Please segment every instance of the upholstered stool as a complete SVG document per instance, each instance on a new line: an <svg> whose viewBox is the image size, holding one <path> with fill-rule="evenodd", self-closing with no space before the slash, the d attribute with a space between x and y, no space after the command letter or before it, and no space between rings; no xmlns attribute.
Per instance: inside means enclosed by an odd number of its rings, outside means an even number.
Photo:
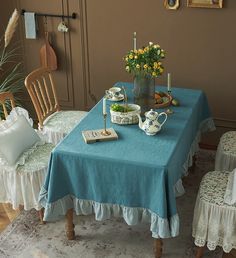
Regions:
<svg viewBox="0 0 236 258"><path fill-rule="evenodd" d="M214 250L217 246L221 246L226 253L230 252L234 248L236 248L236 205L229 205L224 202L224 198L225 192L227 185L228 180L229 172L223 171L212 171L214 172L209 172L203 177L198 194L195 206L193 222L193 227L192 234L195 239L195 245L202 247L198 249L197 257L199 258L202 257L203 248L206 244L209 250Z"/></svg>
<svg viewBox="0 0 236 258"><path fill-rule="evenodd" d="M236 169L236 131L230 131L225 133L224 133L221 138L217 150L216 155L215 166L215 170L219 171L222 170L232 171L235 167Z"/></svg>

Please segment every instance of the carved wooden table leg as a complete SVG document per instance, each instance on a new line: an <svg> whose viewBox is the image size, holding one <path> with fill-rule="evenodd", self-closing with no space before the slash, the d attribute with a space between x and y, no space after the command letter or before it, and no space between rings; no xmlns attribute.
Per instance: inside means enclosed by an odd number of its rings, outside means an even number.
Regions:
<svg viewBox="0 0 236 258"><path fill-rule="evenodd" d="M162 239L155 239L154 242L154 252L155 258L161 258L162 254L162 248L163 244Z"/></svg>
<svg viewBox="0 0 236 258"><path fill-rule="evenodd" d="M68 240L72 240L75 239L75 234L73 220L73 209L74 208L70 209L67 211L66 218L67 222L66 220L66 233Z"/></svg>
<svg viewBox="0 0 236 258"><path fill-rule="evenodd" d="M44 214L44 208L40 208L42 209L38 211L38 215L40 220L40 224L45 224L47 223L43 220Z"/></svg>
<svg viewBox="0 0 236 258"><path fill-rule="evenodd" d="M203 256L204 251L204 247L197 247L196 256L195 258L202 258Z"/></svg>

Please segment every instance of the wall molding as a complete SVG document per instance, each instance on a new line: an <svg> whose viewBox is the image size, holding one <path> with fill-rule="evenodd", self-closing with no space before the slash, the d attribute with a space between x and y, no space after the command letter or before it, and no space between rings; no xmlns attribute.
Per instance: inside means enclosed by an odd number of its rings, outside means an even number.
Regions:
<svg viewBox="0 0 236 258"><path fill-rule="evenodd" d="M88 32L87 13L87 7L86 0L79 0L79 4L81 12L80 14L81 24L80 22L81 28L80 26L82 38L82 44L83 52L82 50L83 58L83 69L85 78L85 93L86 91L85 98L85 105L87 110L91 109L91 104L96 104L97 102L97 98L93 92L92 93L90 78L91 74L90 73L89 52L88 41L89 43L88 36ZM92 102L93 103L89 103L88 96Z"/></svg>

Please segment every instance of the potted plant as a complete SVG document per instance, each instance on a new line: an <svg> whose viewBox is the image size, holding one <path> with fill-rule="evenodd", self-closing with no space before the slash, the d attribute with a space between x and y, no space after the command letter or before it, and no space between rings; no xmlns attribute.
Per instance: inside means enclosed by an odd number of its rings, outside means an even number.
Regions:
<svg viewBox="0 0 236 258"><path fill-rule="evenodd" d="M139 105L133 104L128 104L127 101L127 97L126 92L124 87L122 87L124 94L124 100L123 104L119 104L117 103L113 104L110 106L111 122L123 125L132 124L137 124L139 120L138 116L136 115L141 113L141 109Z"/></svg>
<svg viewBox="0 0 236 258"><path fill-rule="evenodd" d="M14 46L11 47L10 43L11 43L14 34L17 26L18 25L19 15L18 11L15 9L8 23L4 36L0 40L0 92L5 92L9 91L14 94L14 98L18 106L19 104L19 99L15 94L19 93L22 89L24 85L24 78L20 70L21 63L17 61L18 52L19 48ZM0 118L2 117L3 111L0 105ZM10 102L6 102L7 109L10 109Z"/></svg>

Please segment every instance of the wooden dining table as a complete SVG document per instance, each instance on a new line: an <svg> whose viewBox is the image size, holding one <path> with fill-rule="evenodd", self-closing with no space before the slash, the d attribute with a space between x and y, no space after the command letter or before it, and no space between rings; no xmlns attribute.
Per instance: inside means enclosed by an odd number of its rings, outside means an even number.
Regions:
<svg viewBox="0 0 236 258"><path fill-rule="evenodd" d="M174 237L179 234L179 218L176 207L176 196L184 193L181 178L188 173L188 167L192 165L192 158L198 149L198 144L202 133L215 129L205 93L201 90L188 89L177 87L173 87L172 92L173 97L179 100L180 105L170 107L173 112L168 118L161 130L155 136L148 136L137 124L129 125L120 125L111 123L109 113L107 119L107 127L115 130L118 136L118 140L92 143L88 144L83 140L82 131L103 129L102 100L97 103L88 114L52 151L47 176L40 194L40 202L45 207L44 217L45 221L57 220L67 215L67 235L69 239L74 239L73 213L86 215L94 213L96 220L108 219L113 216L123 217L127 225L135 225L139 223L146 222L150 224L150 231L155 241L155 257L161 257L162 249L162 243L161 239ZM124 87L127 93L129 103L133 103L132 83L119 82L113 86ZM166 87L157 85L155 90L166 91ZM107 111L113 102L106 101ZM166 109L158 109L157 112L162 112Z"/></svg>

